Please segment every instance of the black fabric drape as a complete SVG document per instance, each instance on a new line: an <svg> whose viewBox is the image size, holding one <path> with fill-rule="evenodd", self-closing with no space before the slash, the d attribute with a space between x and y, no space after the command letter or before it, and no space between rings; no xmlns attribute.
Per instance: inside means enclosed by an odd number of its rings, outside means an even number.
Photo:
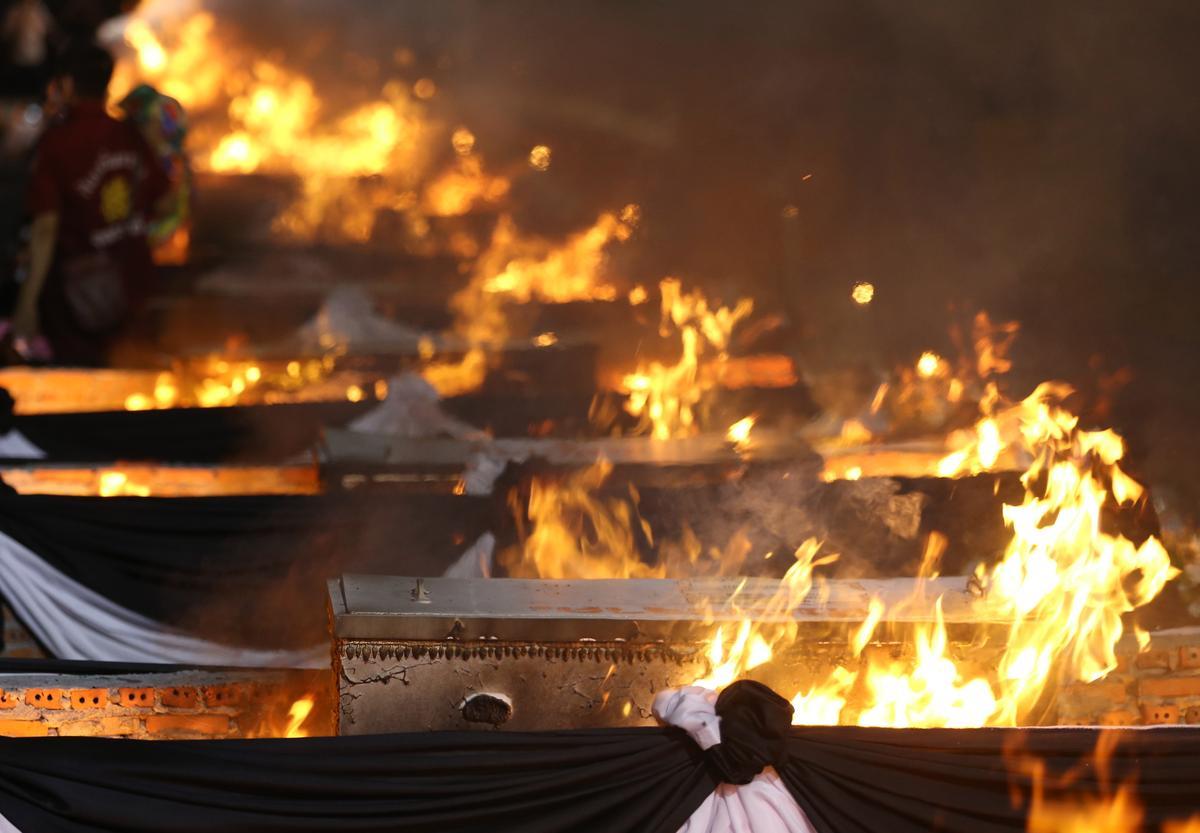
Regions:
<svg viewBox="0 0 1200 833"><path fill-rule="evenodd" d="M780 774L819 833L1018 833L1025 830L1032 781L1017 759L1037 759L1045 765L1046 798L1061 797L1065 790L1054 787L1070 771L1070 793L1075 796L1111 796L1121 783L1132 778L1139 802L1145 805L1145 829L1156 831L1165 820L1185 820L1200 812L1200 728L1176 727L1119 730L1083 729L882 729L843 727L794 729L789 746L789 761ZM1103 734L1118 734L1107 769L1096 766L1092 758ZM1012 789L1024 798L1014 805Z"/></svg>
<svg viewBox="0 0 1200 833"><path fill-rule="evenodd" d="M678 730L630 729L526 734L484 733L436 733L272 741L111 741L98 739L0 740L0 812L24 833L80 833L103 830L131 833L275 833L307 831L449 833L556 833L592 831L673 833L714 788L695 745Z"/></svg>
<svg viewBox="0 0 1200 833"><path fill-rule="evenodd" d="M164 460L176 462L276 462L313 448L325 425L343 425L375 406L374 402L336 402L205 408L182 408L159 410L20 415L14 418L13 425L46 453L50 460L76 462L108 462L116 460Z"/></svg>
<svg viewBox="0 0 1200 833"><path fill-rule="evenodd" d="M493 504L491 499L452 495L405 495L336 493L325 495L250 496L202 498L106 498L0 494L0 531L20 542L64 574L125 607L164 622L180 625L206 636L265 646L311 644L324 636L325 580L344 571L438 576L471 543L492 525Z"/></svg>
<svg viewBox="0 0 1200 833"><path fill-rule="evenodd" d="M181 408L160 410L21 415L13 417L13 425L47 454L49 460L73 462L110 462L116 460L159 460L200 463L225 462L279 462L314 447L324 426L343 426L378 405L374 401L355 402L327 402L206 408ZM591 395L548 393L531 396L487 393L475 393L443 400L440 407L447 413L500 436L525 436L532 427L551 421L565 435L586 430ZM0 415L5 411L0 399Z"/></svg>
<svg viewBox="0 0 1200 833"><path fill-rule="evenodd" d="M25 833L80 833L100 830L157 833L328 831L523 831L602 831L640 833L676 830L718 784L712 768L689 737L678 730L614 729L540 733L433 733L291 740L143 742L69 738L0 740L0 812ZM894 730L844 727L793 728L782 779L820 833L1018 833L1026 829L1028 802L1012 802L1013 791L1028 797L1030 778L1011 763L1014 753L1043 760L1050 779L1074 770L1073 795L1101 795L1101 771L1087 764L1104 733L1120 732L1109 770L1109 788L1135 777L1138 799L1145 804L1145 830L1158 830L1164 821L1186 819L1200 810L1195 774L1200 763L1200 729L1185 727L1148 730Z"/></svg>

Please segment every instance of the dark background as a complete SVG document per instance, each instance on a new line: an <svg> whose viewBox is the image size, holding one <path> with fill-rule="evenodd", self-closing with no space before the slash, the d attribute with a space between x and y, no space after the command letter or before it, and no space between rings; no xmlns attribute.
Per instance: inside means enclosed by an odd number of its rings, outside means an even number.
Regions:
<svg viewBox="0 0 1200 833"><path fill-rule="evenodd" d="M1197 286L1200 98L1196 94L1200 5L1193 2L891 2L887 0L769 3L668 2L500 2L468 0L402 4L220 4L219 12L243 17L244 30L283 47L324 28L309 64L333 82L354 82L346 52L378 56L381 68L399 46L415 51L416 68L440 84L435 106L449 123L470 125L490 163L508 164L543 142L555 152L549 173L521 178L513 193L522 225L551 233L582 227L602 209L637 201L645 221L620 264L629 279L650 282L671 273L727 298L752 293L762 310L784 312L797 328L796 348L811 371L852 362L907 363L927 347L949 352L948 327L976 308L1022 324L1009 393L1022 396L1044 378L1064 378L1091 393L1118 391L1109 411L1101 401L1096 418L1116 421L1164 495L1183 490L1185 508L1196 505L1198 386ZM876 301L865 311L849 302L850 288L860 279L876 284Z"/></svg>

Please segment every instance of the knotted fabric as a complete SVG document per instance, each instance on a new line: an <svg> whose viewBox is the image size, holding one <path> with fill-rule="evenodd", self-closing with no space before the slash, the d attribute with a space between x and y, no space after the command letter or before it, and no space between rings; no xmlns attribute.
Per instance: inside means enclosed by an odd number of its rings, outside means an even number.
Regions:
<svg viewBox="0 0 1200 833"><path fill-rule="evenodd" d="M789 702L766 686L753 680L740 680L723 689L716 702L716 712L720 719L721 742L705 750L706 763L722 783L741 785L750 783L768 765L780 770L788 760L788 735L794 710Z"/></svg>
<svg viewBox="0 0 1200 833"><path fill-rule="evenodd" d="M717 782L713 791L677 833L817 833L774 768L768 765L744 784L728 783L732 775L718 776L716 767L705 765L708 778ZM743 690L729 695L736 705L721 718L717 713L718 694L714 691L694 686L660 692L652 709L659 720L684 730L706 754L721 748L724 728L729 723L774 725L782 710L778 703L762 695L759 684L737 684L733 686ZM772 739L767 742L768 754L784 759ZM756 759L762 755L748 755Z"/></svg>

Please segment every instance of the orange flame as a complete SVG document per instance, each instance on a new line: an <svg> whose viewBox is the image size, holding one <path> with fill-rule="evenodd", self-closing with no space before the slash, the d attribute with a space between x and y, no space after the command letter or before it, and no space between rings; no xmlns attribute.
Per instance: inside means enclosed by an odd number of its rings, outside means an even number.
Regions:
<svg viewBox="0 0 1200 833"><path fill-rule="evenodd" d="M284 738L299 738L306 737L310 734L304 729L304 725L313 709L316 699L311 695L307 695L293 703L289 710L288 722L283 734Z"/></svg>
<svg viewBox="0 0 1200 833"><path fill-rule="evenodd" d="M179 101L190 114L189 142L197 170L236 174L261 173L296 176L302 193L275 219L274 230L285 237L363 243L374 237L377 215L388 210L399 220L402 240L420 250L428 250L429 216L458 216L478 204L495 203L508 194L508 178L485 174L481 158L473 154L475 136L461 126L449 136L458 158L451 167L428 183L438 139L448 130L429 116L427 101L438 92L432 79L422 78L411 84L399 77L383 78L374 96L341 114L332 113L313 79L276 56L265 57L245 44L239 33L198 3L143 2L123 26L122 38L132 54L119 62L112 86L115 101L139 83L148 83Z"/></svg>
<svg viewBox="0 0 1200 833"><path fill-rule="evenodd" d="M489 244L475 262L469 284L452 298L451 307L456 316L455 331L473 346L492 346L502 344L511 335L504 306L508 301L523 304L535 300L547 303L595 300L615 300L617 292L600 276L610 242L628 240L636 218L636 207L628 206L621 214L603 213L591 227L573 235L561 244L520 233L510 215L502 215L498 221Z"/></svg>
<svg viewBox="0 0 1200 833"><path fill-rule="evenodd" d="M660 283L661 299L660 334L665 337L678 331L682 349L679 361L671 366L656 361L640 364L635 372L624 376L621 389L627 394L626 411L640 419L640 429L661 440L692 435L697 432L695 410L706 393L715 388L716 380L700 373L701 359L708 350L715 350L718 362L727 359L727 350L734 327L753 312L753 301L742 298L732 309L724 306L711 310L702 292L684 293L679 279L667 278Z"/></svg>
<svg viewBox="0 0 1200 833"><path fill-rule="evenodd" d="M1088 760L1060 775L1052 777L1047 775L1045 761L1010 751L1010 768L1030 777L1030 794L1026 828L1029 833L1140 833L1145 813L1137 797L1133 776L1129 778L1112 790L1109 764L1121 737L1119 732L1111 731L1101 735L1094 750ZM1082 794L1074 787L1079 775L1089 768L1096 773L1099 781L1097 794ZM1046 795L1048 787L1061 795L1051 798ZM1022 801L1019 791L1014 794L1014 801ZM1172 829L1172 824L1166 824L1164 833Z"/></svg>
<svg viewBox="0 0 1200 833"><path fill-rule="evenodd" d="M509 574L515 577L571 578L576 579L665 577L665 569L643 563L634 538L635 513L630 503L618 498L608 498L596 494L611 472L613 466L606 460L601 460L589 468L569 475L562 480L534 478L531 483L527 507L514 506L519 522L528 521L529 526L520 551L502 556Z"/></svg>
<svg viewBox="0 0 1200 833"><path fill-rule="evenodd" d="M939 603L933 624L914 626L908 644L915 656L910 660L884 663L870 661L857 673L865 693L865 706L853 721L865 725L904 726L1018 725L1059 673L1063 679L1087 682L1101 678L1116 666L1115 647L1123 632L1122 615L1150 602L1177 573L1161 543L1152 536L1138 547L1122 536L1103 531L1100 518L1107 499L1128 500L1141 489L1116 466L1124 451L1119 437L1112 432L1078 431L1076 418L1057 404L1066 388L1043 384L1015 412L1024 453L1033 461L1023 479L1027 492L1021 505L1004 506L1004 517L1014 534L1003 558L990 568L980 568L979 581L988 590L978 606L1010 621L995 676L968 673L966 665L950 657ZM815 697L834 698L849 689L844 672L815 689Z"/></svg>

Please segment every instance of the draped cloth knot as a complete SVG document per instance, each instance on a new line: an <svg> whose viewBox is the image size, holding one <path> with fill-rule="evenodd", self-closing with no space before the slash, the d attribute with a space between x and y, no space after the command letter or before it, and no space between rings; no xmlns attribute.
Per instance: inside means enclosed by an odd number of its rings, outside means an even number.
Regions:
<svg viewBox="0 0 1200 833"><path fill-rule="evenodd" d="M691 686L661 691L654 697L653 712L662 722L684 730L704 753L704 770L716 788L677 833L817 833L777 770L787 762L786 746L792 713L791 705L764 685L742 680L726 688L721 694L703 687Z"/></svg>
<svg viewBox="0 0 1200 833"><path fill-rule="evenodd" d="M716 701L716 712L720 719L720 742L705 750L706 765L723 784L747 785L768 766L781 769L788 760L787 742L794 710L791 703L763 684L752 680L739 680L722 690Z"/></svg>

